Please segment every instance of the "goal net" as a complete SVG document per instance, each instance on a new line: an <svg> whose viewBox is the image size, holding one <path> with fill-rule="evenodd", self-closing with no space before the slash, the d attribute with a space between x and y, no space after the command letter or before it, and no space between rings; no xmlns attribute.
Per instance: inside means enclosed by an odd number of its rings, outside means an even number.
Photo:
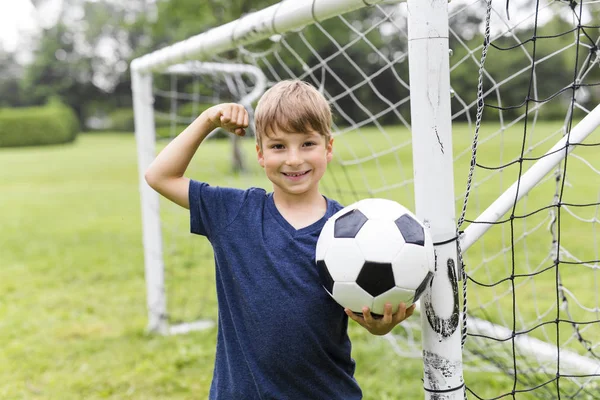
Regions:
<svg viewBox="0 0 600 400"><path fill-rule="evenodd" d="M325 95L334 113L335 155L321 184L323 193L345 205L366 197L390 198L418 212L416 184L427 185L433 198L437 188L448 184L443 176L423 182L414 182L432 165L414 154L416 131L415 109L411 86L417 77L431 82L432 70L449 63L449 87L430 85L422 97L432 103L449 96L452 141L444 141L441 131L437 150L452 157L450 184L455 193L450 202L455 214L455 238L436 238L438 244L449 239L456 248L458 281L448 290L450 307L439 307L439 312L461 336L462 366L425 365L426 395L458 390L473 398L600 398L600 130L600 112L599 1L460 0L431 2L436 7L447 7L446 33L450 51L440 57L425 56L421 68L409 67L411 2L344 0L287 0L133 61L132 73L144 230L144 243L150 329L167 334L212 326L217 319L213 256L208 241L189 235L188 213L162 200L144 183L143 172L160 149L209 105L232 101L244 104L251 114L260 95L278 80L297 78L311 83ZM253 185L271 189L255 158L253 131L242 140L216 130L200 149L186 176L214 184L245 188ZM384 338L399 357L423 358L423 318L410 318ZM452 369L464 369L465 389L443 386L443 372ZM425 364L435 364L437 360L425 357Z"/></svg>

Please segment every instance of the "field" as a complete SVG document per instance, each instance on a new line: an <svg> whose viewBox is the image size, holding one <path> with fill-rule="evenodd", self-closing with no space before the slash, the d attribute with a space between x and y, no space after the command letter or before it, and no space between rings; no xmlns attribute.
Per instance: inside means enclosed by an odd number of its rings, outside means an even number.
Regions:
<svg viewBox="0 0 600 400"><path fill-rule="evenodd" d="M0 253L0 399L201 399L207 397L214 357L215 329L180 336L162 337L146 333L146 311L140 209L135 141L131 134L81 135L74 145L0 150L0 220L2 224ZM421 360L396 356L385 340L371 335L352 322L350 330L357 367L356 376L368 400L423 398ZM182 268L168 271L174 319L187 319L201 312L213 318L216 314L210 253L197 237L194 250L181 250L174 246L184 237L188 237L184 211L165 211L165 219L174 227L166 238L166 253L172 262L179 261ZM346 202L376 187L382 195L406 202L410 207L411 185L399 188L376 179L388 179L397 172L403 174L395 182L411 181L409 146L403 148L388 161L384 155L379 163L360 172L366 179L349 193L343 192L344 183L333 178L344 176L344 169L332 166L330 180L324 182L325 189ZM230 174L225 141L207 144L194 162L194 177L201 179L205 173L216 183L236 185L266 184L254 174ZM504 378L497 372L475 372L471 370L465 373L466 382L481 396L492 397L512 387L512 379ZM500 253L506 244L501 231L496 238L486 240L486 251L474 246L471 265L480 267L491 282L506 276L506 261L502 259L502 268L490 275L486 263L493 264L490 254ZM588 307L598 307L598 274L583 270L567 278L566 285L582 285L580 302ZM585 224L590 239L572 238L567 230L563 239L575 254L587 249L598 254L597 222ZM576 182L584 185L585 202L598 196L598 177L583 164L578 167ZM344 147L344 142L357 143L359 139L341 136L336 143L340 158L369 156L373 150L365 146ZM474 202L484 206L498 189L498 179L509 185L513 175L491 176ZM519 303L520 314L537 322L540 292L548 289L538 287L537 292L529 290L535 301ZM511 296L500 301L501 306L488 311L495 321L510 317ZM548 244L530 243L531 257L545 259L548 253ZM468 148L471 139L466 129L456 133L455 150ZM495 299L498 294L474 293L481 304ZM549 304L555 303L555 279L545 280L551 293ZM468 155L459 159L459 173L465 176L468 159ZM505 146L513 151L520 150L521 138ZM548 205L552 201L553 185L539 189L552 192L543 204ZM455 183L458 197L464 190L464 180ZM598 326L588 331L597 345ZM493 162L498 153L490 150L487 162ZM514 235L529 229L519 224ZM350 175L360 173L349 166L345 170ZM575 319L587 316L582 307ZM391 143L373 142L385 149ZM481 146L497 146L493 139ZM555 140L540 147L545 151ZM591 161L591 151L583 155ZM539 208L530 201L529 209Z"/></svg>

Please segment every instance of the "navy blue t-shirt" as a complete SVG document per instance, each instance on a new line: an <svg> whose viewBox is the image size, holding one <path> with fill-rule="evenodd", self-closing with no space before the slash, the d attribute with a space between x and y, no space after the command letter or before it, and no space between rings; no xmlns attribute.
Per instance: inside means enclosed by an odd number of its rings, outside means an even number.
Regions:
<svg viewBox="0 0 600 400"><path fill-rule="evenodd" d="M216 266L216 285L219 311L216 356L210 399L217 400L322 400L351 400L363 398L361 391L353 376L356 365L351 357L351 345L347 332L348 318L341 307L327 293L321 284L314 260L317 239L326 220L343 207L338 203L327 198L327 210L323 218L307 227L297 230L289 224L277 210L272 195L262 189L254 188L246 190L217 187L191 180L189 191L191 232L207 236L213 246Z"/></svg>

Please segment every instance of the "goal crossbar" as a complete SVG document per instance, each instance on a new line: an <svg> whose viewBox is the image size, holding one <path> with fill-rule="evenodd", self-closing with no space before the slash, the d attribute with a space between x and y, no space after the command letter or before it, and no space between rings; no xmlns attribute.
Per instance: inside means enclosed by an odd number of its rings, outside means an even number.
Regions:
<svg viewBox="0 0 600 400"><path fill-rule="evenodd" d="M397 0L288 0L247 15L231 22L138 58L131 62L131 71L139 73L157 71L167 66L191 59L198 60L205 60L216 54L233 49L238 46L265 39L277 34L298 29L315 22L324 20L367 6L371 6L382 3L399 3L404 1Z"/></svg>

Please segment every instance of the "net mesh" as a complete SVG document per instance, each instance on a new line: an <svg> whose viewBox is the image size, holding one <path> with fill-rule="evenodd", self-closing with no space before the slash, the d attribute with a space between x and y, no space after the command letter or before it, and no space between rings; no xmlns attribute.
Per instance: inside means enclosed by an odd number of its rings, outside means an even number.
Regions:
<svg viewBox="0 0 600 400"><path fill-rule="evenodd" d="M573 151L505 214L500 217L486 233L462 254L466 276L467 331L463 354L467 392L475 398L600 398L600 179L599 134L594 132L581 144L568 141L572 131L600 100L600 70L598 54L600 10L599 1L454 1L449 4L454 167L458 231L477 223L476 218L535 163L549 156L545 153L565 136L568 144L557 151ZM251 65L260 68L269 85L284 79L297 78L313 83L328 99L334 115L334 158L322 182L322 192L346 205L366 197L390 198L414 210L413 174L408 75L407 6L401 3L368 7L356 11L219 54L207 61ZM164 201L161 205L166 271L166 286L170 323L217 317L212 253L208 243L189 236L187 214ZM256 76L247 73L197 72L190 63L188 74L157 74L154 78L155 113L159 148L211 104L242 99L258 85ZM255 159L252 129L245 140L236 140L218 131L201 147L188 172L192 178L240 188L251 186L270 187ZM410 318L385 337L399 357L421 357L419 318ZM498 383L492 388L477 383L477 375L483 371L498 373Z"/></svg>

